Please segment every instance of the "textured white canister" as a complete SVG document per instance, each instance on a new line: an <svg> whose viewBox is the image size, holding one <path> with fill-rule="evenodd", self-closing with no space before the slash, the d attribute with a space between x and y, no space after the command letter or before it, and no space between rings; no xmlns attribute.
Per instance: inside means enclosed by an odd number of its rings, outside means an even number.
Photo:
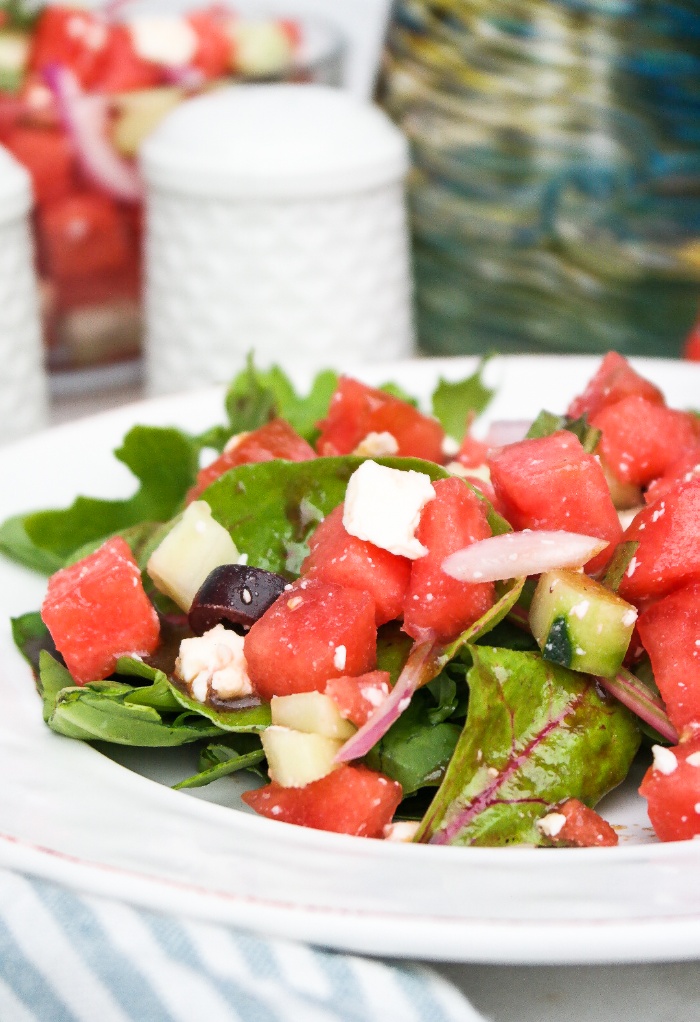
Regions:
<svg viewBox="0 0 700 1022"><path fill-rule="evenodd" d="M336 89L312 85L256 85L227 87L185 103L171 113L142 147L141 162L147 188L146 288L146 376L151 392L168 391L228 379L251 350L259 363L322 365L407 356L413 352L409 248L404 193L408 156L406 140L380 110Z"/></svg>
<svg viewBox="0 0 700 1022"><path fill-rule="evenodd" d="M33 201L29 174L6 150L0 148L0 443L21 437L45 424L47 413L47 395L38 304L38 296L28 215Z"/></svg>

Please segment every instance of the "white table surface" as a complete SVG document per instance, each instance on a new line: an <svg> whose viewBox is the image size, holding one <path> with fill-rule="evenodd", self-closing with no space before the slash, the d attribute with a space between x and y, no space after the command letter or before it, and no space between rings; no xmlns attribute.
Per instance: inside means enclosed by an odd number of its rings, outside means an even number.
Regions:
<svg viewBox="0 0 700 1022"><path fill-rule="evenodd" d="M493 1022L670 1022L700 1022L700 962L614 966L500 966L429 963L462 990L476 1008ZM116 389L55 398L51 410L51 422L55 424L79 418L139 400L144 394L138 385L131 384Z"/></svg>

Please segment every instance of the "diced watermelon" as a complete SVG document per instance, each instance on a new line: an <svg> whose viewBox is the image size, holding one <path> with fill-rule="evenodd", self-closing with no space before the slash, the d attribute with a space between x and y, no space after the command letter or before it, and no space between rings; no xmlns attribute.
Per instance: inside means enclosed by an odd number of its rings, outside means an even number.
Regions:
<svg viewBox="0 0 700 1022"><path fill-rule="evenodd" d="M660 390L650 382L638 374L624 357L616 352L609 352L603 359L598 369L587 385L583 393L572 401L567 411L568 416L575 419L585 414L590 418L603 408L631 395L639 395L656 404L664 404L664 397Z"/></svg>
<svg viewBox="0 0 700 1022"><path fill-rule="evenodd" d="M320 456L332 456L352 453L368 434L389 432L398 444L397 456L416 457L440 463L444 460L443 450L444 432L438 421L421 413L410 404L394 396L369 387L358 381L345 376L340 378L337 388L331 399L326 419L318 424L321 431L316 447Z"/></svg>
<svg viewBox="0 0 700 1022"><path fill-rule="evenodd" d="M92 88L105 93L115 93L154 87L162 83L164 79L163 69L158 64L141 58L135 48L131 33L126 25L116 23L109 26L109 37Z"/></svg>
<svg viewBox="0 0 700 1022"><path fill-rule="evenodd" d="M37 72L51 65L61 65L68 68L85 88L94 84L108 41L108 30L104 20L97 15L77 7L48 5L43 10L34 29L28 67Z"/></svg>
<svg viewBox="0 0 700 1022"><path fill-rule="evenodd" d="M609 546L585 566L588 572L597 572L607 563L623 533L602 468L594 456L585 452L578 438L569 431L560 431L545 437L525 440L506 446L489 457L492 483L506 517L515 529L563 530L601 538L608 541Z"/></svg>
<svg viewBox="0 0 700 1022"><path fill-rule="evenodd" d="M646 772L639 790L648 803L648 814L656 835L661 841L690 840L700 835L700 737L668 749L655 748L655 762Z"/></svg>
<svg viewBox="0 0 700 1022"><path fill-rule="evenodd" d="M675 462L660 476L649 485L644 494L644 499L647 504L651 504L665 496L680 485L689 482L695 477L700 476L700 442L696 447L688 452Z"/></svg>
<svg viewBox="0 0 700 1022"><path fill-rule="evenodd" d="M109 197L96 193L82 193L71 195L44 207L39 213L39 243L50 274L56 278L69 279L122 270L128 266L131 256L127 230L116 205Z"/></svg>
<svg viewBox="0 0 700 1022"><path fill-rule="evenodd" d="M336 704L342 717L350 721L359 728L363 725L382 702L386 699L390 692L390 672L377 670L355 677L344 676L330 679L326 685L325 692Z"/></svg>
<svg viewBox="0 0 700 1022"><path fill-rule="evenodd" d="M315 450L284 420L278 418L271 421L244 436L238 443L226 450L212 463L198 473L196 484L187 495L188 502L195 500L213 482L230 469L239 465L279 459L290 461L304 461L316 458Z"/></svg>
<svg viewBox="0 0 700 1022"><path fill-rule="evenodd" d="M592 809L588 807L578 800L571 798L553 811L565 817L565 823L553 839L556 844L573 847L610 847L618 845L618 837L611 825Z"/></svg>
<svg viewBox="0 0 700 1022"><path fill-rule="evenodd" d="M302 574L333 582L348 588L365 590L374 598L377 626L400 617L411 571L411 563L408 558L393 554L369 542L350 535L343 526L344 505L340 505L332 511L317 528L310 539L310 553L302 565Z"/></svg>
<svg viewBox="0 0 700 1022"><path fill-rule="evenodd" d="M56 129L18 126L10 133L5 144L30 173L36 203L40 205L59 200L70 194L76 186L76 168L74 152L68 137L62 130Z"/></svg>
<svg viewBox="0 0 700 1022"><path fill-rule="evenodd" d="M491 536L484 504L461 479L452 478L434 482L435 498L424 507L415 536L429 550L426 555L412 562L410 580L404 603L404 630L413 638L419 640L430 635L445 643L454 638L487 611L494 602L494 584L462 582L447 575L441 567L447 556L468 545Z"/></svg>
<svg viewBox="0 0 700 1022"><path fill-rule="evenodd" d="M618 592L623 599L636 603L649 598L658 598L689 582L700 581L700 544L698 540L698 523L700 519L700 477L694 477L689 482L679 485L653 504L649 505L637 514L624 534L623 540L639 543L637 549L621 581Z"/></svg>
<svg viewBox="0 0 700 1022"><path fill-rule="evenodd" d="M126 542L119 536L107 541L94 553L70 566L60 570L50 578L47 593L42 606L42 616L77 685L105 678L113 672L118 657L128 654L148 655L154 651L159 642L159 622L157 614L142 586L140 570Z"/></svg>
<svg viewBox="0 0 700 1022"><path fill-rule="evenodd" d="M201 72L207 80L223 77L229 69L231 57L232 44L227 34L223 23L213 15L211 11L204 10L193 12L187 17L187 21L197 36L197 48L191 66Z"/></svg>
<svg viewBox="0 0 700 1022"><path fill-rule="evenodd" d="M653 403L639 395L632 395L604 408L591 418L591 425L603 432L598 451L614 475L623 482L644 485L667 471L684 453L698 448L700 421L690 414Z"/></svg>
<svg viewBox="0 0 700 1022"><path fill-rule="evenodd" d="M362 766L341 765L326 776L301 788L285 788L274 782L256 790L245 792L242 796L243 801L258 813L272 819L320 830L372 838L381 838L385 826L389 824L402 798L402 789L398 783L379 773Z"/></svg>
<svg viewBox="0 0 700 1022"><path fill-rule="evenodd" d="M675 591L645 609L638 617L637 628L643 644L651 660L655 682L665 703L669 718L682 737L688 729L700 730L700 581Z"/></svg>
<svg viewBox="0 0 700 1022"><path fill-rule="evenodd" d="M303 577L285 591L251 628L246 637L244 651L249 675L254 688L262 699L309 691L324 691L328 679L346 674L360 675L374 669L376 661L376 631L374 602L368 593L345 588L334 583Z"/></svg>

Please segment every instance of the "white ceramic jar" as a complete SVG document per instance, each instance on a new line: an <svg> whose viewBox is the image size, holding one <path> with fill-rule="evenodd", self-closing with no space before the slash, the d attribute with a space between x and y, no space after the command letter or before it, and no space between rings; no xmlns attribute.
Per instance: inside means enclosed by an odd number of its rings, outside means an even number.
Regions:
<svg viewBox="0 0 700 1022"><path fill-rule="evenodd" d="M409 248L404 193L408 156L406 140L380 110L338 90L316 85L259 85L224 88L187 102L172 112L143 146L141 157L147 188L146 289L146 376L151 392L167 391L230 378L251 350L261 366L275 362L313 366L399 357L413 353Z"/></svg>
<svg viewBox="0 0 700 1022"><path fill-rule="evenodd" d="M0 147L0 443L18 438L44 425L47 413L46 383L39 316L38 297L28 216L32 203L31 185L28 173L6 150Z"/></svg>

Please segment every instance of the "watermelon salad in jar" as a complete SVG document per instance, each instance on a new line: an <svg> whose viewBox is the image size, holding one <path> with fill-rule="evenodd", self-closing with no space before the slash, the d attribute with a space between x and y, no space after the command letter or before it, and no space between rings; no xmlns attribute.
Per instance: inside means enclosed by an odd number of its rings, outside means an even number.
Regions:
<svg viewBox="0 0 700 1022"><path fill-rule="evenodd" d="M260 371L250 361L226 393L227 422L195 436L174 428L135 426L115 453L140 481L134 496L117 502L80 496L70 508L26 514L0 526L0 550L50 576L42 609L13 620L14 640L34 670L47 725L66 737L142 747L192 746L194 771L175 786L188 789L246 770L250 777L243 802L272 820L364 837L465 846L605 847L617 844L618 832L594 809L603 796L640 769L650 822L660 841L686 840L700 835L700 424L695 412L670 408L656 385L611 351L566 410L544 411L531 422L494 423L478 437L471 425L491 399L481 369L463 382L439 381L429 414L393 383L379 388L327 370L302 398L279 368Z"/></svg>
<svg viewBox="0 0 700 1022"><path fill-rule="evenodd" d="M120 363L133 366L141 344L140 277L142 222L142 187L134 162L141 141L178 102L224 80L272 79L308 80L335 51L337 40L313 25L280 18L254 21L237 16L231 8L219 5L181 13L155 14L138 5L118 1L97 11L62 3L44 7L36 14L26 13L20 2L0 5L0 142L30 171L35 201L35 244L49 369L59 373Z"/></svg>

